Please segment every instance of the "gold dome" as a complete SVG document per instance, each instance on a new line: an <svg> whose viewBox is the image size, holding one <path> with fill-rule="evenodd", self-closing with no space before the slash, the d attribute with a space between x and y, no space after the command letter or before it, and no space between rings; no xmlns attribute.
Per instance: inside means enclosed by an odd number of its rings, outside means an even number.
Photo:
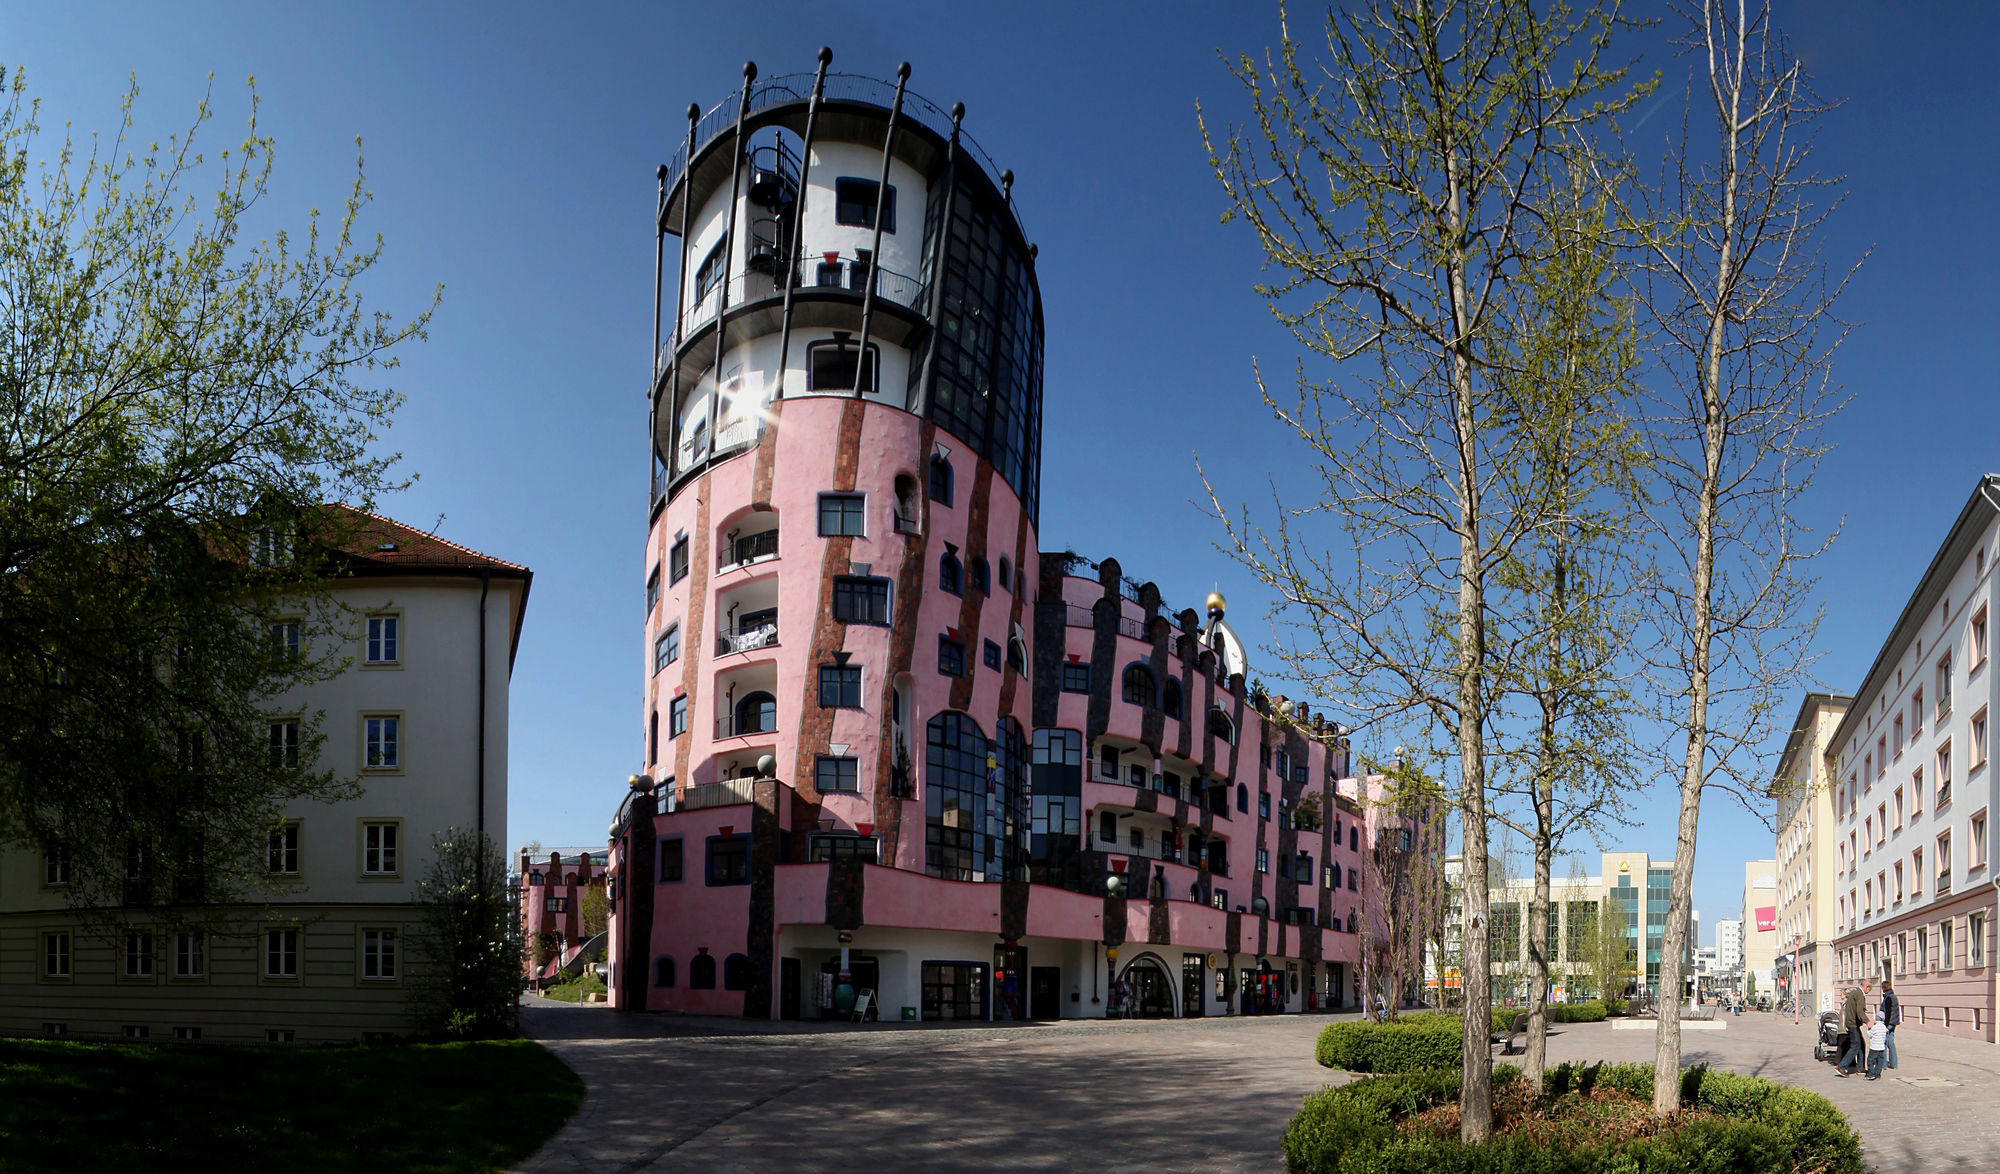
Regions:
<svg viewBox="0 0 2000 1174"><path fill-rule="evenodd" d="M1220 592L1213 592L1208 595L1206 602L1206 609L1212 613L1223 613L1226 609L1226 600Z"/></svg>

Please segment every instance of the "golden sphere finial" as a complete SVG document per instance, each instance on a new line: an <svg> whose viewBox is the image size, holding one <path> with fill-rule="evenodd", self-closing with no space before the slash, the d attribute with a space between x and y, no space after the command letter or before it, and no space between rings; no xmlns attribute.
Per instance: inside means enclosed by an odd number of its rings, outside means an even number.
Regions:
<svg viewBox="0 0 2000 1174"><path fill-rule="evenodd" d="M1207 609L1210 613L1219 614L1224 613L1226 609L1226 600L1220 592L1211 592L1208 596L1206 602Z"/></svg>

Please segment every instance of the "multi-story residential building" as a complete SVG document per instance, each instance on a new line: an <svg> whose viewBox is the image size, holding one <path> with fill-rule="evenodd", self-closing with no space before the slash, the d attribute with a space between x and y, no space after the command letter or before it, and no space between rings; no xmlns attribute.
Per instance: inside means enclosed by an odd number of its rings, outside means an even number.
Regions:
<svg viewBox="0 0 2000 1174"><path fill-rule="evenodd" d="M83 917L68 904L66 863L18 849L0 854L0 1033L252 1042L324 1042L409 1032L409 941L418 889L433 860L433 836L450 828L477 829L504 843L507 793L509 682L532 577L526 568L475 552L379 515L358 516L332 595L351 618L345 670L282 698L271 718L271 745L297 747L300 714L324 714L322 756L333 770L358 776L359 794L337 802L297 804L286 810L262 850L270 884L262 905L200 911L200 918L170 919L172 894L148 890L127 907ZM219 929L170 929L181 921Z"/></svg>
<svg viewBox="0 0 2000 1174"><path fill-rule="evenodd" d="M1655 862L1643 852L1601 852L1597 876L1551 877L1551 1001L1582 1001L1599 996L1591 949L1600 908L1607 897L1620 923L1616 931L1628 942L1627 989L1638 981L1641 965L1649 998L1658 996L1661 947L1670 896L1671 861ZM1491 964L1496 999L1525 999L1528 987L1529 932L1532 916L1533 878L1517 878L1489 888ZM1692 979L1695 932L1691 927L1684 976ZM1456 880L1461 860L1455 856L1447 859L1446 876ZM1446 954L1453 954L1456 935L1447 935Z"/></svg>
<svg viewBox="0 0 2000 1174"><path fill-rule="evenodd" d="M1740 975L1743 965L1743 923L1740 918L1721 919L1716 923L1717 935L1717 951L1716 968L1718 973Z"/></svg>
<svg viewBox="0 0 2000 1174"><path fill-rule="evenodd" d="M1848 696L1813 691L1804 697L1774 776L1777 799L1776 859L1778 864L1776 985L1780 997L1797 996L1802 1008L1832 1009L1835 1001L1833 954L1835 927L1834 845L1837 838L1832 804L1833 792L1827 761L1834 731L1854 701Z"/></svg>
<svg viewBox="0 0 2000 1174"><path fill-rule="evenodd" d="M585 925L585 896L595 890L603 897L608 877L608 850L604 848L562 847L543 850L544 855L537 855L524 848L519 852L516 872L522 928L531 948L527 964L531 973L540 980L550 977L594 936Z"/></svg>
<svg viewBox="0 0 2000 1174"><path fill-rule="evenodd" d="M1989 765L1991 712L2000 694L1990 663L1990 583L2000 505L2000 476L1988 475L1978 483L1891 629L1832 739L1834 764L1836 960L1841 981L1893 973L1903 1008L1903 1030L1932 1031L1994 1041L1995 971L1992 961L1996 897L1988 821L2000 788Z"/></svg>
<svg viewBox="0 0 2000 1174"><path fill-rule="evenodd" d="M1745 861L1741 927L1742 971L1742 994L1772 998L1775 989L1777 961L1780 938L1777 925L1777 861L1767 859Z"/></svg>
<svg viewBox="0 0 2000 1174"><path fill-rule="evenodd" d="M646 554L644 768L613 835L612 1002L622 1008L791 1017L839 1013L869 990L875 1007L920 1018L1103 1016L1117 990L1144 1014L1202 1014L1352 1002L1358 985L1365 863L1378 848L1396 855L1394 873L1417 873L1440 820L1390 809L1382 784L1354 779L1340 727L1244 684L1250 663L1218 597L1179 611L1118 567L1039 549L1043 325L1034 254L1011 202L1011 184L950 114L895 85L863 77L752 79L743 93L691 121L687 150L661 173L659 228L684 259L653 384L654 489Z"/></svg>

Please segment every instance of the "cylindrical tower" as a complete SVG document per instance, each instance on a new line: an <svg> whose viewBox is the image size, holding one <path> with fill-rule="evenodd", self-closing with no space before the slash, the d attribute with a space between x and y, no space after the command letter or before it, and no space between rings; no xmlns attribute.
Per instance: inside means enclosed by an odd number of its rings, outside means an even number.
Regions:
<svg viewBox="0 0 2000 1174"><path fill-rule="evenodd" d="M782 780L800 810L772 813L775 836L750 847L804 861L842 852L842 837L866 838L881 861L920 873L934 860L956 879L996 879L1011 867L1025 883L1026 821L1015 816L1026 773L1028 587L1035 565L1043 320L1033 255L1010 200L1011 181L961 129L962 107L947 112L906 89L907 65L889 82L822 70L761 80L746 66L746 88L690 120L685 148L660 174L659 234L683 260L679 290L664 293L651 402L653 475L647 553L645 757L662 812L747 797L760 776ZM930 828L915 796L933 716L950 711L955 752L977 761L964 807ZM720 816L733 834L753 832L740 810ZM769 959L748 959L761 977Z"/></svg>

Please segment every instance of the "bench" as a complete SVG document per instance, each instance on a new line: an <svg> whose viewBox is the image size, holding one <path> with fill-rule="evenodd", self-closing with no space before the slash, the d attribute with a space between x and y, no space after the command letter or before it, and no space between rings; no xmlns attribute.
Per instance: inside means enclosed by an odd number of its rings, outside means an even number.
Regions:
<svg viewBox="0 0 2000 1174"><path fill-rule="evenodd" d="M1516 1053L1516 1040L1527 1031L1528 1017L1525 1013L1518 1013L1513 1016L1507 1033L1491 1033L1490 1043L1504 1043L1502 1055L1511 1055Z"/></svg>

